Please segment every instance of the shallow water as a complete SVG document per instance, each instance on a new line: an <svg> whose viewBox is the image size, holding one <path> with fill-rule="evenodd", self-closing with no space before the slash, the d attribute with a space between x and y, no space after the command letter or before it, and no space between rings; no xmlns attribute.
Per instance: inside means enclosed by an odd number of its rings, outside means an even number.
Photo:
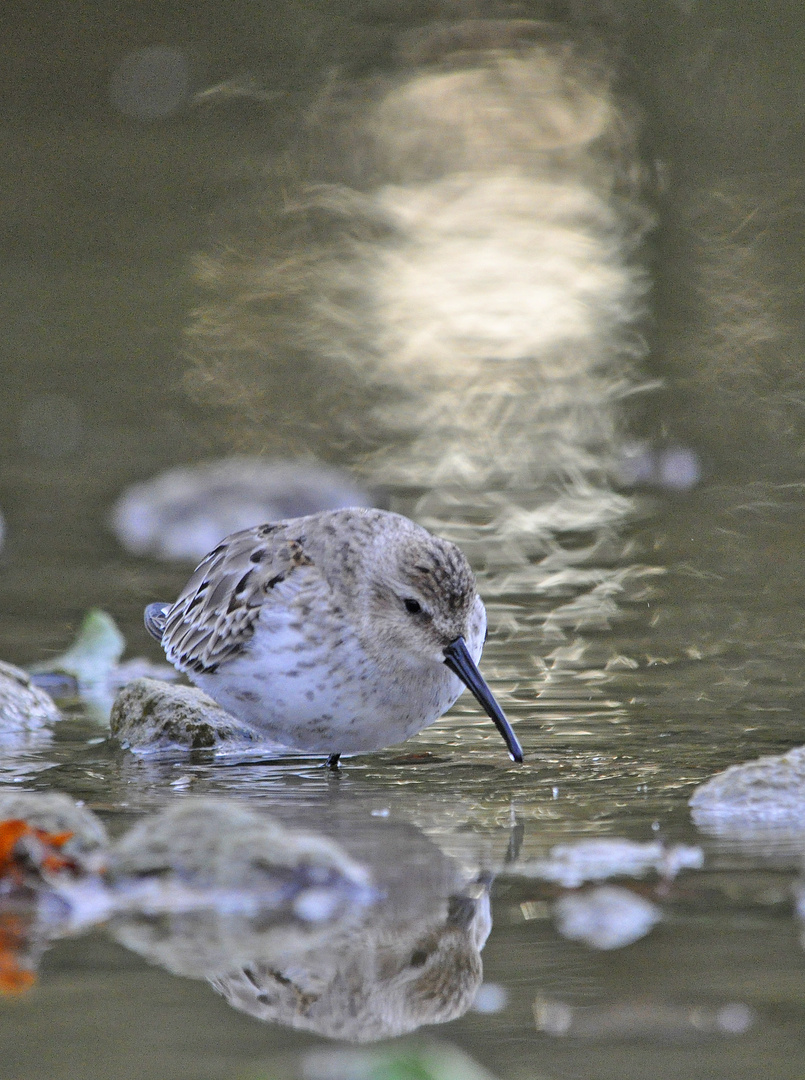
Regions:
<svg viewBox="0 0 805 1080"><path fill-rule="evenodd" d="M597 555L483 578L492 632L482 667L524 744L525 764L512 766L492 725L463 697L447 718L403 746L348 761L337 776L316 760L212 757L138 758L111 743L79 702L52 735L1 749L0 784L65 792L88 803L118 835L145 812L194 794L225 795L261 806L286 822L334 836L385 881L402 916L423 917L454 880L491 880L492 931L482 953L485 983L502 988L500 1012L476 1011L393 1042L392 1050L435 1039L459 1046L495 1076L621 1080L628 1077L799 1080L805 1073L805 950L792 896L805 841L792 834L707 836L692 825L686 803L697 783L730 765L802 743L805 487L796 482L797 462L772 443L755 471L725 465L723 437L698 420L696 449L705 465L705 480L690 493L640 495L633 517ZM149 123L119 115L105 102L107 69L122 53L177 30L167 13L164 26L107 27L100 62L89 42L48 75L45 60L56 55L56 33L20 47L13 71L38 73L39 94L11 82L3 119L8 153L0 167L11 198L1 265L4 393L0 402L0 503L8 530L0 561L0 657L24 666L54 655L69 644L84 611L97 605L114 614L134 654L157 658L140 621L145 602L175 595L187 571L124 555L106 528L108 509L123 486L168 465L221 452L229 446L213 414L189 403L182 387L181 332L194 301L185 266L207 235L209 213L227 189L235 159L272 149L287 118L279 109L268 124L248 103L225 115L190 110ZM50 944L42 955L37 986L25 996L0 999L0 1076L11 1078L178 1078L313 1075L308 1052L333 1045L319 1036L260 1021L232 1008L203 981L181 977L123 947L101 929ZM559 842L614 836L702 845L705 869L638 886L659 903L664 918L645 938L619 949L601 952L561 937L551 914L556 891L518 870ZM203 28L208 82L241 71L258 30L244 14L244 28ZM298 28L273 45L278 85L292 96L306 76ZM577 1010L564 1034L543 1023L550 1005ZM755 431L736 429L736 459L758 458ZM310 48L322 67L337 49L319 29ZM662 431L670 401L656 406L648 427ZM338 48L350 50L350 32L338 22ZM310 9L308 26L320 27L325 15Z"/></svg>

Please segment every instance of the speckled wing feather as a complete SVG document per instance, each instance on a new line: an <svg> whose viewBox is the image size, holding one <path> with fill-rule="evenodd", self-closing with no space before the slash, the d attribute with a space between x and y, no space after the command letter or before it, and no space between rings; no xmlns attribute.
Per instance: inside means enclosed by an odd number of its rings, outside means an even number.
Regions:
<svg viewBox="0 0 805 1080"><path fill-rule="evenodd" d="M181 595L166 614L162 643L169 661L183 669L198 672L213 672L221 663L239 654L251 639L260 611L272 589L300 567L312 564L299 540L288 535L287 526L269 524L232 534L200 563Z"/></svg>

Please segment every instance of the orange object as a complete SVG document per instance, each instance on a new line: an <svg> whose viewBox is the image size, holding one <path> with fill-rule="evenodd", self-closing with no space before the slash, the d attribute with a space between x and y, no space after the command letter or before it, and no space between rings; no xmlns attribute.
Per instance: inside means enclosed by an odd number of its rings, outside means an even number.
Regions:
<svg viewBox="0 0 805 1080"><path fill-rule="evenodd" d="M0 994L10 995L26 993L36 983L36 973L20 965L20 959L28 945L28 927L25 920L15 915L0 915Z"/></svg>
<svg viewBox="0 0 805 1080"><path fill-rule="evenodd" d="M9 875L19 877L26 866L20 861L23 854L41 870L56 873L64 869L76 869L75 862L59 853L64 844L73 836L72 832L51 833L31 826L22 819L8 819L0 823L0 877ZM28 848L22 851L17 847L23 839L33 839L38 849L32 851Z"/></svg>

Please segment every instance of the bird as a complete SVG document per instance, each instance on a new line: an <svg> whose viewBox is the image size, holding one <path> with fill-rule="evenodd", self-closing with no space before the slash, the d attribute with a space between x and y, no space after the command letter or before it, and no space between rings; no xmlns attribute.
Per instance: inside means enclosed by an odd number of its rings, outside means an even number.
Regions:
<svg viewBox="0 0 805 1080"><path fill-rule="evenodd" d="M398 513L355 506L269 523L230 534L201 561L175 603L150 603L145 610L145 627L161 644L168 660L221 706L279 746L312 755L326 755L330 768L337 768L340 757L379 750L408 739L443 715L467 687L497 727L514 763L524 760L519 741L477 667L487 635L487 617L470 565L459 548Z"/></svg>

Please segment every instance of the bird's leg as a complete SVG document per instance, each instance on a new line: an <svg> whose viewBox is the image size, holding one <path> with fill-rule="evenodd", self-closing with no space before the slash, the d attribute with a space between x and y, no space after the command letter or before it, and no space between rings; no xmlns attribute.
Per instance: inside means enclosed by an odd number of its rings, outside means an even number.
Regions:
<svg viewBox="0 0 805 1080"><path fill-rule="evenodd" d="M335 772L339 771L339 765L340 753L329 754L326 763L326 767Z"/></svg>

